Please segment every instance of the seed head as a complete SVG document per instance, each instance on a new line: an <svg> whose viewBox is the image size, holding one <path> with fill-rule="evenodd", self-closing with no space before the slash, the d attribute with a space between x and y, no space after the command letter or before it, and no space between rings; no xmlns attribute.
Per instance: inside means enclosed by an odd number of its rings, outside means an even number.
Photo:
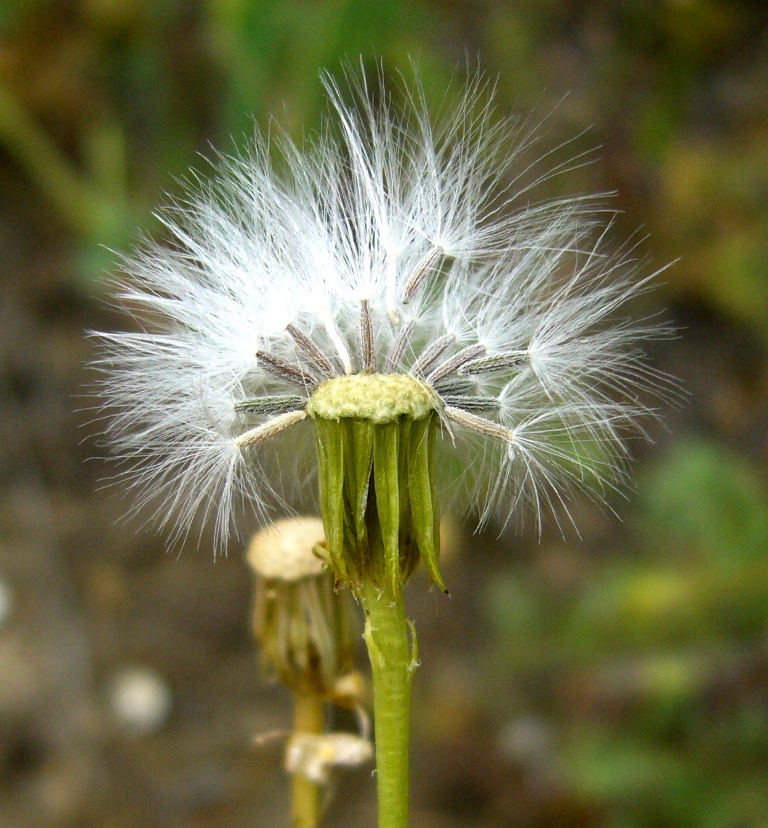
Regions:
<svg viewBox="0 0 768 828"><path fill-rule="evenodd" d="M214 521L216 549L224 547L242 505L263 525L271 508L290 506L316 473L312 435L319 419L364 419L384 423L403 417L437 419L438 491L450 490L483 521L496 513L504 522L554 505L567 515L568 497L581 490L601 502L625 480L630 438L653 411L647 399L671 394L674 386L646 363L640 344L665 332L654 320L632 321L626 304L647 290L651 276L639 276L632 249L610 253L605 238L612 220L597 200L581 197L534 202L519 155L536 141L537 129L493 114L489 86L477 76L432 119L418 82L404 86L403 105L396 108L383 82L373 91L360 73L348 69L354 99L347 104L333 79L324 78L332 113L318 135L298 146L285 136L256 138L247 157L222 160L218 178L163 215L170 243L148 243L127 261L115 301L140 324L138 332L98 333L106 426L125 479L137 490L136 508L149 505L174 540L184 540L196 517ZM558 172L560 167L533 174L534 184Z"/></svg>
<svg viewBox="0 0 768 828"><path fill-rule="evenodd" d="M282 519L256 533L248 546L247 559L256 576L256 595L253 612L253 631L261 647L262 670L267 677L278 676L283 683L299 693L323 698L348 700L357 675L354 671L354 654L358 638L348 594L336 591L334 574L327 571L322 559L325 540L322 520L312 517Z"/></svg>
<svg viewBox="0 0 768 828"><path fill-rule="evenodd" d="M250 542L247 552L247 560L257 577L262 579L295 582L304 578L319 577L323 571L323 560L312 550L326 540L322 520L314 517L300 517L280 520L256 533Z"/></svg>

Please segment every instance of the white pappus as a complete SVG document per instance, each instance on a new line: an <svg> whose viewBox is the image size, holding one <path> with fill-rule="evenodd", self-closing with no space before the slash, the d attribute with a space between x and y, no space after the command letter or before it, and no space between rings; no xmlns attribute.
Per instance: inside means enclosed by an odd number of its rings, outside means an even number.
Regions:
<svg viewBox="0 0 768 828"><path fill-rule="evenodd" d="M125 262L125 276L117 278L116 304L136 319L138 332L98 333L101 405L110 442L121 464L118 476L137 489L135 508L149 507L178 542L200 518L214 521L216 550L224 548L239 508L246 505L262 524L275 503L288 507L312 474L314 452L306 409L313 391L332 376L356 374L409 374L426 388L441 422L437 467L462 506L485 519L496 513L504 521L532 512L538 522L542 505L564 506L575 491L584 490L600 502L625 480L629 438L653 410L646 400L674 394L674 386L647 363L640 344L665 332L654 319L634 321L626 315L625 304L648 288L651 276L640 278L632 250L609 253L605 240L612 216L590 197L531 202L529 189L560 169L534 173L520 159L536 138L536 129L494 116L488 85L477 76L432 120L419 83L403 84L402 104L396 109L381 79L370 89L360 72L349 71L354 93L348 104L331 78L324 79L333 114L319 133L299 146L286 137L256 138L247 158L222 160L219 177L162 215L170 240L164 245L149 242Z"/></svg>

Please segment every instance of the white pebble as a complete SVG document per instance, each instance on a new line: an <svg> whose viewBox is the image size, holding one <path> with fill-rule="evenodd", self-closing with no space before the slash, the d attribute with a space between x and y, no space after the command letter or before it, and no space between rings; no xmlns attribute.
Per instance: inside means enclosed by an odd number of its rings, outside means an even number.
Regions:
<svg viewBox="0 0 768 828"><path fill-rule="evenodd" d="M502 728L498 737L497 746L502 755L509 759L531 767L538 767L550 761L554 747L553 733L549 725L540 717L533 715L524 715L507 722Z"/></svg>
<svg viewBox="0 0 768 828"><path fill-rule="evenodd" d="M148 735L160 728L167 720L172 708L172 696L170 688L163 677L149 668L136 667L123 669L114 675L109 684L109 701L113 716L119 725L126 730L138 735Z"/></svg>

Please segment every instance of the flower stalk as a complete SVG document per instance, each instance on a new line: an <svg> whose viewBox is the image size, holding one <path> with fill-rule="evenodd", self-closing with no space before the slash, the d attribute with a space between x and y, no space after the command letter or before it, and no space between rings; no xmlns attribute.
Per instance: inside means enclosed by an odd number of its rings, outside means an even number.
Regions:
<svg viewBox="0 0 768 828"><path fill-rule="evenodd" d="M292 774L291 816L292 828L318 828L322 811L322 799L323 789L320 784L303 773L297 772ZM294 692L294 711L293 734L322 734L325 729L325 702L321 696Z"/></svg>
<svg viewBox="0 0 768 828"><path fill-rule="evenodd" d="M374 716L379 828L405 828L408 824L409 798L409 749L411 690L413 674L417 666L415 629L406 619L402 590L395 594L388 589L380 590L367 583L361 590L360 598L366 617L364 637L371 662L374 697Z"/></svg>

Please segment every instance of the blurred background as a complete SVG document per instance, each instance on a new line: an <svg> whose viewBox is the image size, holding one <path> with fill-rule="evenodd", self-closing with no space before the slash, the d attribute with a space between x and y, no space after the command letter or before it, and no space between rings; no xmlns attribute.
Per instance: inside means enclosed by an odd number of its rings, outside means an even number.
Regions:
<svg viewBox="0 0 768 828"><path fill-rule="evenodd" d="M428 95L437 96L467 59L498 79L498 110L545 118L543 150L574 138L565 155L599 147L593 163L549 183L545 195L616 190L617 239L638 231L651 269L676 259L652 299L681 330L653 354L657 366L680 377L690 399L653 431L654 445L638 449L636 493L614 504L622 522L582 503L575 506L581 537L483 534L453 526L445 572L452 598L430 592L417 575L406 596L419 630L422 663L414 685L413 828L766 828L768 821L768 5L732 0L476 0L2 0L0 7L0 824L4 828L265 827L285 825L288 790L278 743L254 747L253 735L290 726L290 700L282 688L262 683L248 627L252 586L240 547L214 563L205 546L167 555L163 538L137 522L117 523L125 504L97 484L105 472L95 426L87 423L87 329L126 327L105 303L104 275L140 229L159 232L151 210L177 192L190 165L207 176L214 148L233 153L271 113L293 135L316 124L324 107L317 70L338 71L344 57L409 71L409 55L418 59ZM350 828L374 824L374 784L368 768L338 776L326 825Z"/></svg>

